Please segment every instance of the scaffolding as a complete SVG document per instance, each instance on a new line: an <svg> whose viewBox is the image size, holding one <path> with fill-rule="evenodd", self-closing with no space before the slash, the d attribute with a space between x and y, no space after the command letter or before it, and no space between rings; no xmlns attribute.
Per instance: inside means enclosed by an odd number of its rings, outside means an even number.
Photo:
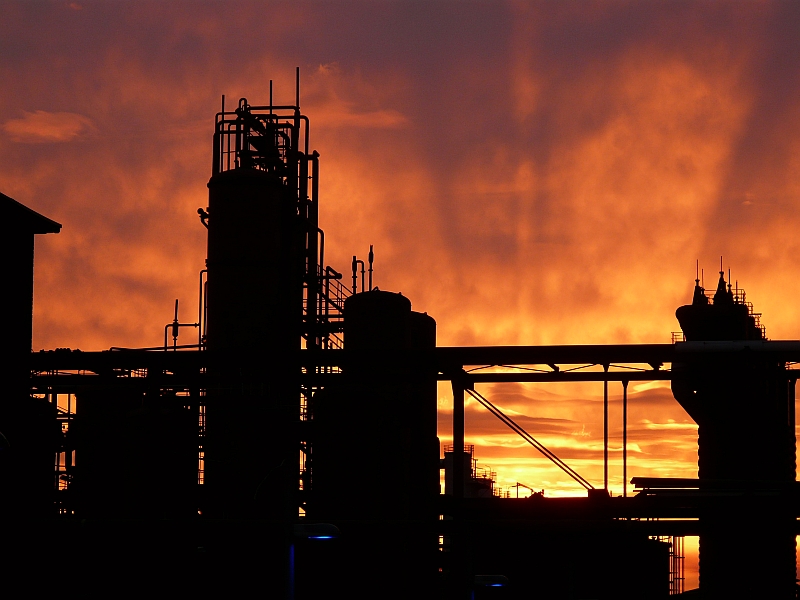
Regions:
<svg viewBox="0 0 800 600"><path fill-rule="evenodd" d="M669 549L669 595L678 595L683 593L685 585L684 566L685 561L684 548L684 536L654 536L650 538L667 544Z"/></svg>

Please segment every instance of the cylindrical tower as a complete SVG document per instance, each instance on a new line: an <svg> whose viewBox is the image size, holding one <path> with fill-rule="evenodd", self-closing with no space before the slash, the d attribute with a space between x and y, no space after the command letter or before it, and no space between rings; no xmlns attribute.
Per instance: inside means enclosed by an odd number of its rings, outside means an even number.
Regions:
<svg viewBox="0 0 800 600"><path fill-rule="evenodd" d="M308 229L306 188L299 183L304 154L297 149L301 119L297 107L252 107L243 99L235 112L218 114L214 145L214 172L209 182L207 282L207 344L210 382L206 398L205 482L206 512L217 517L277 519L289 522L297 517L298 459L297 425L300 415L298 354L303 330L303 287L308 265L305 251ZM279 115L277 109L291 108L289 114Z"/></svg>
<svg viewBox="0 0 800 600"><path fill-rule="evenodd" d="M302 241L297 214L296 201L281 179L273 174L258 170L239 168L214 175L209 182L208 257L207 342L209 351L235 356L261 355L299 350L302 313Z"/></svg>
<svg viewBox="0 0 800 600"><path fill-rule="evenodd" d="M331 584L342 590L358 585L357 597L367 590L381 598L383 592L403 596L403 590L424 589L432 582L437 541L434 527L437 517L435 504L439 490L436 373L425 369L424 354L436 347L435 321L429 315L412 312L410 301L402 295L376 290L353 295L345 303L345 350L348 356L343 384L319 394L314 403L314 442L313 493L310 514L313 518L336 524L342 531L340 565L357 565L358 573L353 575L353 567L331 568Z"/></svg>
<svg viewBox="0 0 800 600"><path fill-rule="evenodd" d="M795 476L794 396L789 388L785 365L747 351L726 353L725 357L704 358L702 354L690 362L673 365L674 376L672 386L674 396L698 425L698 471L702 492L724 496L713 509L701 515L700 558L700 586L704 593L716 597L749 597L794 598L795 568L794 518L788 500ZM720 281L712 303L697 282L692 304L678 308L676 314L687 341L728 341L761 340L764 335L741 290L733 292L720 273Z"/></svg>

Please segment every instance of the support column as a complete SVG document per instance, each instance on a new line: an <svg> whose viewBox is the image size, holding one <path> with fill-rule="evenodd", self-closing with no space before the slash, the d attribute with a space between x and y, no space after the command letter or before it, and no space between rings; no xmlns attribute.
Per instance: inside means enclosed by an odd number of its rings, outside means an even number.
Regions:
<svg viewBox="0 0 800 600"><path fill-rule="evenodd" d="M628 481L627 476L627 395L628 383L627 379L622 381L623 391L623 497L627 497L627 485Z"/></svg>
<svg viewBox="0 0 800 600"><path fill-rule="evenodd" d="M603 383L604 387L604 455L604 490L608 493L608 454L609 438L608 415L608 382L606 378ZM605 363L603 366L605 373L608 373L609 365Z"/></svg>
<svg viewBox="0 0 800 600"><path fill-rule="evenodd" d="M465 381L461 374L452 380L453 397L453 492L454 498L459 499L463 498L465 482L464 455L465 405L464 407L465 395Z"/></svg>

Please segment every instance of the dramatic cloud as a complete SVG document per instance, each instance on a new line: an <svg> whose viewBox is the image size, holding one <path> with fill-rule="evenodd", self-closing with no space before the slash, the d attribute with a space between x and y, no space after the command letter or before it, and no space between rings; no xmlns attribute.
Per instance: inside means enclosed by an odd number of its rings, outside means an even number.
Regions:
<svg viewBox="0 0 800 600"><path fill-rule="evenodd" d="M14 142L31 143L58 142L67 142L86 134L93 129L91 120L81 115L66 112L50 113L38 110L32 113L24 112L22 118L8 120L2 125L2 129Z"/></svg>
<svg viewBox="0 0 800 600"><path fill-rule="evenodd" d="M311 120L311 145L321 153L321 216L328 262L341 271L375 244L377 286L402 292L437 320L441 345L666 342L678 327L673 310L690 299L696 258L713 286L720 254L763 317L771 338L800 337L800 248L796 233L800 228L800 70L800 4L792 2L496 2L351 2L345 3L2 2L0 25L1 78L0 190L65 225L61 233L37 241L34 347L158 346L177 297L183 318L193 320L206 237L195 211L207 202L213 116L222 100L266 103L272 78L276 103L294 101L294 66L302 67L301 106ZM512 394L493 389L489 393L587 477L597 482L597 393L577 388L549 396L524 388ZM631 473L690 474L695 466L691 425L662 387L632 394ZM567 481L471 405L468 417L478 456L496 469L500 480L565 491Z"/></svg>

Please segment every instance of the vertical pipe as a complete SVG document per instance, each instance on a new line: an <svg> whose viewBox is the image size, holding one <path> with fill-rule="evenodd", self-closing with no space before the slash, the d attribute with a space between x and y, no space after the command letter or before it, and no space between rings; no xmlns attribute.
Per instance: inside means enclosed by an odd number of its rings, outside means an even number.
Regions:
<svg viewBox="0 0 800 600"><path fill-rule="evenodd" d="M234 168L239 168L239 158L243 145L243 135L242 118L240 114L237 114L234 130L234 138L235 142L234 147Z"/></svg>
<svg viewBox="0 0 800 600"><path fill-rule="evenodd" d="M208 283L207 278L204 287L204 293L203 300L204 298L203 311L202 332L202 336L205 340L207 337L208 311Z"/></svg>
<svg viewBox="0 0 800 600"><path fill-rule="evenodd" d="M223 127L220 123L217 123L213 138L212 161L212 176L222 171L222 148L221 144L222 140L222 136L221 131ZM224 115L223 117L222 123L224 123Z"/></svg>
<svg viewBox="0 0 800 600"><path fill-rule="evenodd" d="M317 274L315 278L317 283L317 306L316 311L321 321L323 314L327 314L327 304L325 301L327 294L323 295L323 280L325 280L327 290L327 282L324 261L324 231L318 227L315 233L317 239L318 256L316 260L317 270ZM320 334L320 343L323 336Z"/></svg>
<svg viewBox="0 0 800 600"><path fill-rule="evenodd" d="M608 492L608 445L609 439L608 416L608 382L606 378L604 381L604 489ZM603 365L605 373L608 372L609 365Z"/></svg>
<svg viewBox="0 0 800 600"><path fill-rule="evenodd" d="M465 420L465 381L463 369L452 378L453 398L453 497L454 501L453 514L454 523L451 537L452 585L450 597L454 600L464 600L469 597L474 599L474 594L469 594L470 587L467 582L467 569L464 563L466 557L463 546L462 527L461 521L465 482L464 446Z"/></svg>
<svg viewBox="0 0 800 600"><path fill-rule="evenodd" d="M306 285L306 319L308 327L310 347L320 348L319 313L319 307L320 285L318 233L319 229L317 207L313 202L309 193L309 158L298 151L299 161L298 197L301 214L305 211L306 219L304 236L306 254L304 262L304 278Z"/></svg>
<svg viewBox="0 0 800 600"><path fill-rule="evenodd" d="M331 296L330 291L330 273L327 267L325 270L325 294L324 309L324 313L326 317L326 323L328 318L330 308L329 308Z"/></svg>
<svg viewBox="0 0 800 600"><path fill-rule="evenodd" d="M315 150L310 157L311 163L311 179L310 202L309 208L313 225L316 230L313 234L316 237L319 233L318 255L314 259L316 264L314 274L313 274L317 291L317 300L320 306L317 310L318 314L322 313L323 306L325 303L321 297L322 293L322 281L318 276L324 274L325 265L324 260L324 234L319 227L318 181L319 177L319 155Z"/></svg>
<svg viewBox="0 0 800 600"><path fill-rule="evenodd" d="M300 128L301 115L299 108L300 86L300 71L299 66L296 69L296 103L294 109L294 115L291 139L292 151L296 152L299 150Z"/></svg>
<svg viewBox="0 0 800 600"><path fill-rule="evenodd" d="M623 497L627 497L627 421L627 393L628 383L627 379L622 381L623 389Z"/></svg>
<svg viewBox="0 0 800 600"><path fill-rule="evenodd" d="M794 457L793 466L796 474L797 457L796 452L797 441L796 434L796 379L789 379L788 384L788 409L789 413L788 418L788 425L789 435L787 441L792 456Z"/></svg>
<svg viewBox="0 0 800 600"><path fill-rule="evenodd" d="M318 214L318 202L319 180L319 153L315 151L311 154L312 164L312 174L311 201L317 216Z"/></svg>
<svg viewBox="0 0 800 600"><path fill-rule="evenodd" d="M198 349L202 349L202 344L204 325L203 313L204 299L204 276L207 272L207 268L200 271L199 282L199 295L198 318Z"/></svg>
<svg viewBox="0 0 800 600"><path fill-rule="evenodd" d="M319 182L319 155L315 150L310 157L311 163L311 182L310 209L313 221L320 236L319 252L317 264L320 268L320 275L325 268L324 257L324 235L319 227L319 206L318 202Z"/></svg>
<svg viewBox="0 0 800 600"><path fill-rule="evenodd" d="M464 455L465 435L465 389L463 377L460 374L452 379L453 399L453 494L454 498L463 498L465 482Z"/></svg>
<svg viewBox="0 0 800 600"><path fill-rule="evenodd" d="M317 261L317 265L319 266L319 275L321 276L325 275L324 252L324 231L318 227L317 229L319 253Z"/></svg>

